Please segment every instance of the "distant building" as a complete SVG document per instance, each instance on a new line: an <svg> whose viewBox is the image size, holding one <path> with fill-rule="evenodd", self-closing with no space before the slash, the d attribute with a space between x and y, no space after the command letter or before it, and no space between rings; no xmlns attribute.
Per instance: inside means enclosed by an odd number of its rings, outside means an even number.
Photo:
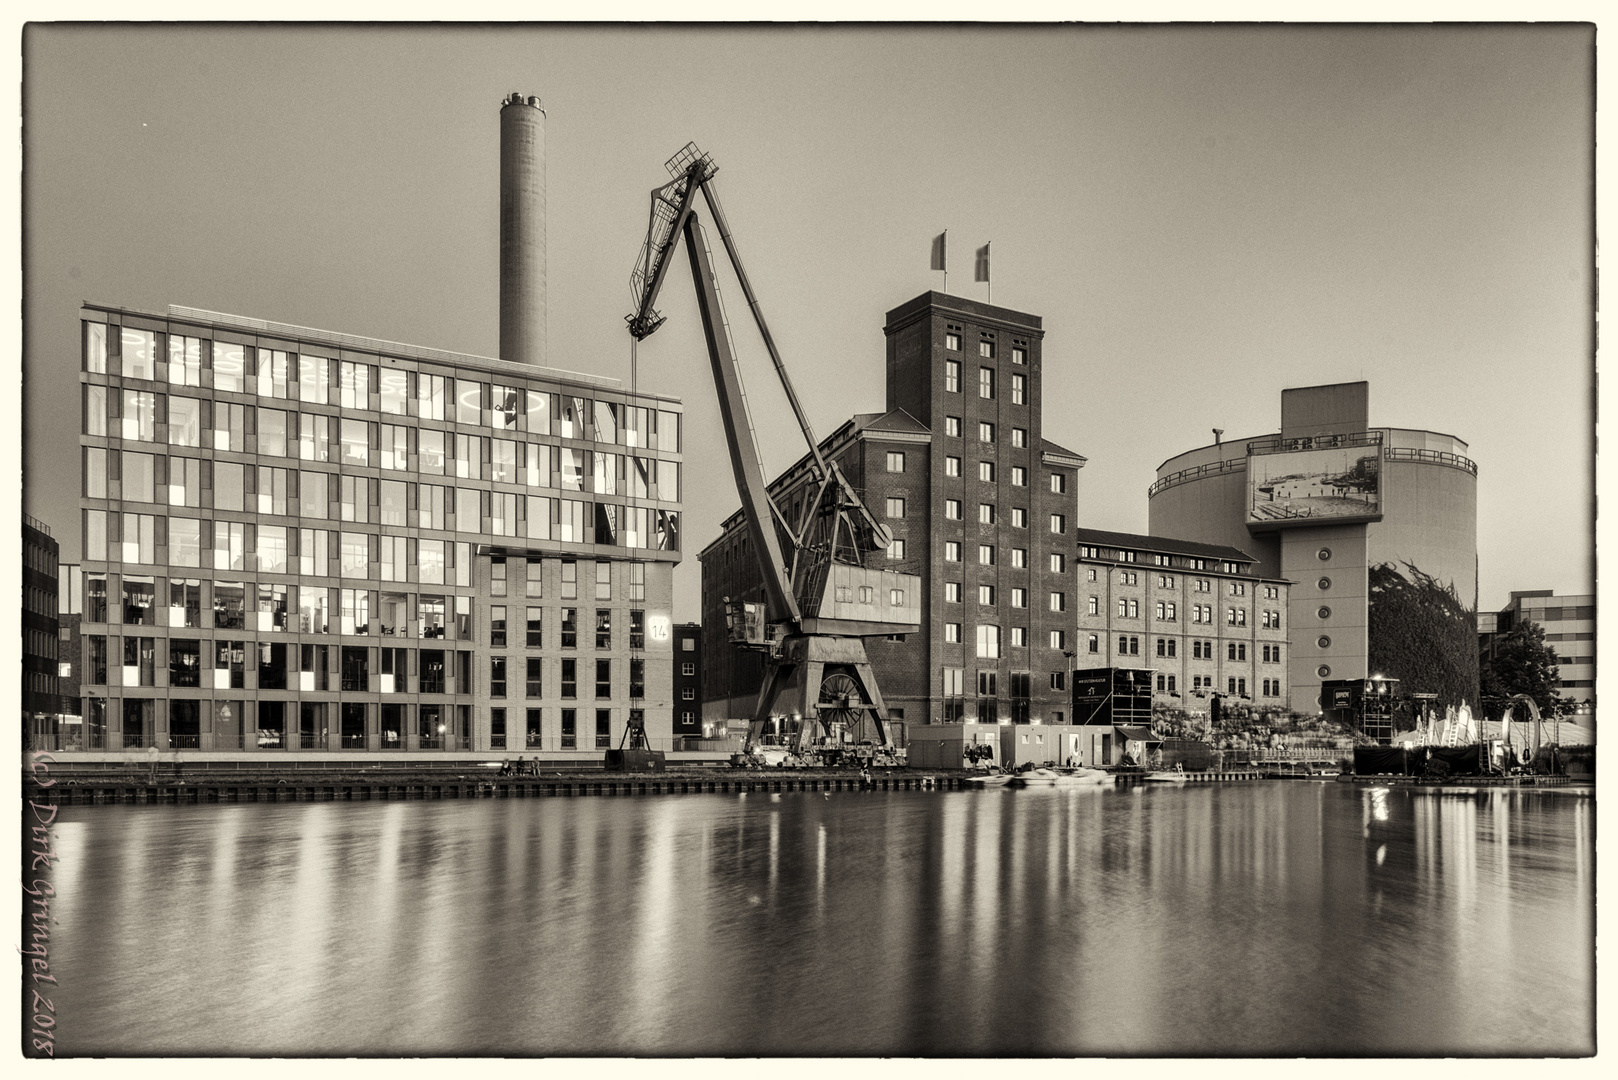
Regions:
<svg viewBox="0 0 1618 1080"><path fill-rule="evenodd" d="M706 734L701 712L702 656L702 626L696 623L681 623L674 626L673 673L673 734L677 737L700 737Z"/></svg>
<svg viewBox="0 0 1618 1080"><path fill-rule="evenodd" d="M979 723L1062 723L1070 710L1065 679L1073 643L1075 480L1086 459L1042 437L1043 328L1038 316L930 291L886 313L886 411L857 415L820 442L823 455L840 466L873 515L893 528L894 544L875 565L922 578L922 630L904 637L867 639L867 654L892 717L910 725ZM759 596L759 571L739 512L725 521L721 535L703 551L704 719L751 718L764 667L756 654L739 652L727 640L723 602ZM769 486L772 500L795 516L810 482L808 454Z"/></svg>
<svg viewBox="0 0 1618 1080"><path fill-rule="evenodd" d="M1161 537L1080 529L1076 533L1078 574L1076 668L1150 668L1155 706L1205 709L1211 693L1242 700L1256 707L1287 707L1287 631L1290 582L1257 576L1256 558L1237 548Z"/></svg>
<svg viewBox="0 0 1618 1080"><path fill-rule="evenodd" d="M82 649L83 576L79 564L61 565L58 613L60 715L57 741L59 749L80 750L84 749L84 731L81 705Z"/></svg>
<svg viewBox="0 0 1618 1080"><path fill-rule="evenodd" d="M1595 596L1586 594L1557 596L1550 590L1512 591L1508 605L1497 612L1480 613L1478 618L1480 661L1486 664L1493 655L1498 640L1523 622L1536 623L1545 630L1545 643L1556 652L1561 683L1557 693L1562 699L1577 703L1577 712L1593 712L1595 693L1596 627Z"/></svg>
<svg viewBox="0 0 1618 1080"><path fill-rule="evenodd" d="M24 515L22 530L23 552L22 597L22 718L25 745L33 749L56 749L60 707L58 598L59 580L59 545L43 523Z"/></svg>
<svg viewBox="0 0 1618 1080"><path fill-rule="evenodd" d="M1368 383L1358 382L1282 390L1280 433L1218 442L1171 457L1160 465L1149 493L1149 531L1154 535L1177 536L1251 552L1257 577L1292 581L1285 621L1292 639L1284 676L1294 710L1317 710L1322 681L1369 678L1369 569L1385 563L1404 573L1407 562L1454 592L1462 608L1475 609L1477 598L1477 468L1464 441L1438 432L1369 426Z"/></svg>

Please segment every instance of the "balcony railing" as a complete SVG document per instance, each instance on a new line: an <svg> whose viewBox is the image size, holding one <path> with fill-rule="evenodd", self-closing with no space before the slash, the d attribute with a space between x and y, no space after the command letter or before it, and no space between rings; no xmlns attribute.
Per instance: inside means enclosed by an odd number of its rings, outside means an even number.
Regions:
<svg viewBox="0 0 1618 1080"><path fill-rule="evenodd" d="M1154 482L1148 489L1149 498L1169 487L1200 478L1236 471L1245 471L1247 459L1243 458L1218 462L1184 469L1161 478Z"/></svg>
<svg viewBox="0 0 1618 1080"><path fill-rule="evenodd" d="M1440 465L1460 469L1476 477L1477 467L1475 462L1461 455L1445 452L1414 448L1403 448L1389 447L1384 452L1385 459L1392 461L1413 461Z"/></svg>

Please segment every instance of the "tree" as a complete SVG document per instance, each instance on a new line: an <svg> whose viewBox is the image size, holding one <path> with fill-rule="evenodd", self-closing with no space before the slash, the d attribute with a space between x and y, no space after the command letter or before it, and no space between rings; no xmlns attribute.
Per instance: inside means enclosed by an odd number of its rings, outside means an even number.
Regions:
<svg viewBox="0 0 1618 1080"><path fill-rule="evenodd" d="M1435 693L1440 707L1478 702L1479 680L1475 613L1462 604L1451 586L1442 584L1410 563L1405 563L1403 573L1391 563L1383 563L1369 568L1369 671L1400 680L1403 693Z"/></svg>
<svg viewBox="0 0 1618 1080"><path fill-rule="evenodd" d="M1491 716L1504 707L1504 700L1519 693L1531 697L1544 715L1552 715L1562 707L1556 691L1560 685L1559 660L1553 648L1545 643L1543 626L1530 621L1521 621L1510 631L1496 640L1491 658L1484 663L1480 674L1484 697L1491 703Z"/></svg>

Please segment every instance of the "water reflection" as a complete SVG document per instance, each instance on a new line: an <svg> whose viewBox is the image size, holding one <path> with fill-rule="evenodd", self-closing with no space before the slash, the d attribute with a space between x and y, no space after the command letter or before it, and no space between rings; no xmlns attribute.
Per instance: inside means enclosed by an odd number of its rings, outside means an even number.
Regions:
<svg viewBox="0 0 1618 1080"><path fill-rule="evenodd" d="M1297 782L1175 789L1063 790L270 806L73 808L62 811L54 951L63 1052L794 1054L1449 1053L1534 1054L1588 1051L1593 1044L1593 800L1559 792L1444 793Z"/></svg>

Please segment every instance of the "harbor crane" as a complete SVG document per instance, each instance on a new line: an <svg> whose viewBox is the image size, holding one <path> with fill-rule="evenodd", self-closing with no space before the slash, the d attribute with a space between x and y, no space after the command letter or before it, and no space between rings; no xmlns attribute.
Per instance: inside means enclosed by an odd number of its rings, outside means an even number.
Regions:
<svg viewBox="0 0 1618 1080"><path fill-rule="evenodd" d="M757 599L726 598L727 637L733 646L762 655L764 674L746 745L751 752L784 709L798 723L785 731L790 749L806 764L833 764L852 759L878 764L903 762L866 650L864 638L919 632L921 578L867 565L868 555L887 550L893 538L889 525L873 516L836 461L825 457L799 401L741 261L714 187L715 163L690 142L665 164L672 180L652 190L648 233L630 280L635 312L625 318L637 343L653 334L666 319L654 309L678 242L684 238L748 541L760 570ZM706 235L695 207L699 190L809 450L804 496L793 512L769 490Z"/></svg>

